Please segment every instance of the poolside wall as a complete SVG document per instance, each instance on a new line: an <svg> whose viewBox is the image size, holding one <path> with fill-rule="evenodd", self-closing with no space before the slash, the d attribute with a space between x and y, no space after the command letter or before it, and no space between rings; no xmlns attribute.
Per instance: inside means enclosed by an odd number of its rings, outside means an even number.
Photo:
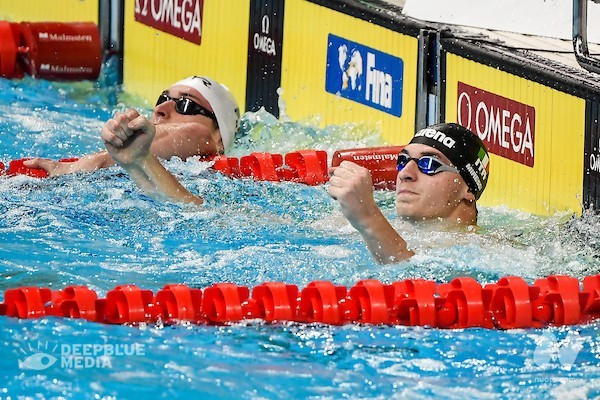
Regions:
<svg viewBox="0 0 600 400"><path fill-rule="evenodd" d="M281 103L277 91L280 86L283 90L281 100L285 102L285 113L294 121L318 118L322 125L350 123L372 124L379 127L385 140L390 143L406 142L413 132L416 109L415 93L416 89L417 39L418 30L412 29L412 37L351 15L343 14L304 0L273 0L269 1L239 0L233 9L222 2L203 2L201 44L191 43L136 21L134 0L128 0L125 7L124 83L127 89L151 99L171 83L186 75L205 74L225 83L237 97L242 109L256 111L261 105L274 115L279 116ZM394 80L394 93L371 94L373 101L355 101L360 90L347 90L348 96L335 94L338 89L342 91L342 79L337 65L328 65L328 49L330 59L338 60L337 47L330 49L329 42L332 37L337 46L346 46L349 52L356 48L373 50L381 69L391 69L386 76ZM364 94L368 83L365 78L361 89Z"/></svg>
<svg viewBox="0 0 600 400"><path fill-rule="evenodd" d="M393 6L371 7L355 0L240 0L234 2L190 0L201 11L197 26L181 20L178 27L151 20L150 6L178 3L156 0L125 0L123 81L126 90L144 97L151 103L158 92L183 76L204 74L226 83L238 99L242 110L255 110L261 105L277 116L283 110L294 122L318 118L321 125L350 123L374 124L380 128L383 139L390 144L405 144L417 128L435 121L460 122L485 135L492 150L489 186L480 201L483 206L502 205L542 215L563 211L581 212L583 207L599 208L600 200L599 92L556 72L549 72L538 64L480 48L442 35L440 26L405 17ZM15 20L38 20L43 13L27 15L27 2L0 1L2 9ZM363 76L352 84L352 67L362 62ZM38 8L59 9L55 3L37 2ZM63 1L72 5L90 7L90 1ZM340 51L347 53L347 62L340 67ZM280 86L283 90L281 103L276 92ZM70 6L74 19L79 18L74 6ZM184 38L195 30L197 37ZM473 102L469 111L466 98Z"/></svg>
<svg viewBox="0 0 600 400"><path fill-rule="evenodd" d="M320 116L323 125L351 123L362 123L378 125L385 141L391 144L406 143L414 132L417 103L416 93L417 89L418 28L414 26L401 26L368 9L354 8L344 13L304 0L287 0L286 5L286 15L283 42L282 80L283 96L287 106L287 113L294 121L316 115ZM350 77L355 54L361 54L362 78L357 80L353 89L351 78L344 88L344 71ZM379 83L387 79L393 86L391 91L379 90ZM347 61L340 67L339 50L347 52ZM343 6L343 2L337 2L336 7Z"/></svg>
<svg viewBox="0 0 600 400"><path fill-rule="evenodd" d="M585 100L502 70L496 67L479 63L448 51L445 55L445 120L458 122L485 138L490 152L494 154L491 158L490 180L484 196L486 204L501 204L543 215L566 209L581 211L583 180L584 125L586 105Z"/></svg>
<svg viewBox="0 0 600 400"><path fill-rule="evenodd" d="M247 47L249 12L249 0L235 1L235 8L230 1L195 1L202 13L201 20L189 24L180 22L179 35L185 33L185 26L190 26L186 29L200 37L200 43L194 43L148 25L152 15L151 2L143 0L125 0L125 15L123 81L126 90L142 96L152 103L159 93L176 81L191 75L206 75L226 84L239 101L241 111L245 110L244 95L246 88Z"/></svg>
<svg viewBox="0 0 600 400"><path fill-rule="evenodd" d="M36 22L48 21L59 22L70 22L77 21L98 23L99 0L0 0L0 20Z"/></svg>

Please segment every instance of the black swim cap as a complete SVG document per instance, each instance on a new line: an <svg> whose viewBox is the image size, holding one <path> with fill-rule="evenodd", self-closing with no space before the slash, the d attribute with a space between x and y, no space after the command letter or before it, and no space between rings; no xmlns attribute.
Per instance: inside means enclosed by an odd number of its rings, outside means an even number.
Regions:
<svg viewBox="0 0 600 400"><path fill-rule="evenodd" d="M417 132L410 143L416 143L430 146L438 150L446 156L459 170L460 174L477 200L480 197L487 184L489 167L489 158L487 150L483 142L478 136L468 129L456 123L443 123L430 126Z"/></svg>

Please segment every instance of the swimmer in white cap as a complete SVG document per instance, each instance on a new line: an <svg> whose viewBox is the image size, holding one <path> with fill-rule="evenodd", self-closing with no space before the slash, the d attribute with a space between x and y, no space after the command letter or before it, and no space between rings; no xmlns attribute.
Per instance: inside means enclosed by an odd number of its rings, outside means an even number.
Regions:
<svg viewBox="0 0 600 400"><path fill-rule="evenodd" d="M196 152L202 151L207 155L221 154L229 148L233 142L235 133L239 125L239 109L235 100L227 88L209 78L193 76L176 83L159 97L152 121L132 110L119 114L107 122L100 133L111 158L125 169L140 188L153 197L189 203L202 204L204 199L192 194L184 188L174 176L164 168L158 159L162 156L155 144L161 143L159 147L167 147L173 142L171 134L167 136L159 136L160 123L176 114L179 115L178 121L184 122L193 119L198 122L199 118L204 125L201 134L202 140L192 139L188 134L176 142L193 141L198 144Z"/></svg>
<svg viewBox="0 0 600 400"><path fill-rule="evenodd" d="M454 123L445 123L431 126L417 132L411 142L403 148L397 159L396 202L396 211L400 218L412 223L427 222L438 223L442 226L459 226L472 227L477 225L477 211L476 202L487 185L489 168L489 157L485 146L478 136L466 128ZM378 207L373 196L373 187L370 171L350 161L343 161L339 166L333 169L328 190L331 196L339 202L343 213L353 227L358 230L372 255L380 263L391 263L408 259L414 254L404 239L392 226Z"/></svg>
<svg viewBox="0 0 600 400"><path fill-rule="evenodd" d="M161 94L158 99L152 115L149 120L141 117L154 127L153 139L150 150L154 155L162 159L169 159L174 156L184 159L194 156L212 156L224 153L232 146L239 123L239 107L231 92L223 85L209 78L192 76L175 83ZM92 171L113 165L115 161L107 150L84 156L75 162L59 162L47 159L35 158L28 161L24 165L33 168L42 168L52 176L76 172ZM128 140L132 133L126 126L130 121L141 116L136 110L131 109L123 113L117 112L105 125L102 131L103 138L112 136L116 139Z"/></svg>

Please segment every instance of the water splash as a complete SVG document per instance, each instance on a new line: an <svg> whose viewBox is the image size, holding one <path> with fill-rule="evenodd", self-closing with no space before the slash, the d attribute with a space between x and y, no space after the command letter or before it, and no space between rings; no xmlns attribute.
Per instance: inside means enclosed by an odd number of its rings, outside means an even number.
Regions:
<svg viewBox="0 0 600 400"><path fill-rule="evenodd" d="M209 164L196 159L185 162L175 158L165 163L191 191L202 194L208 201L202 209L158 202L143 196L120 167L41 180L23 176L0 179L0 291L17 286L44 286L58 289L71 284L86 285L103 296L117 284L132 283L155 291L172 282L205 287L217 282L232 282L251 287L266 281L283 281L303 287L312 280L328 280L348 287L367 277L387 282L416 277L446 282L457 276L471 276L483 283L493 282L502 276L517 274L530 281L554 272L581 277L599 272L600 216L587 210L580 219L564 213L545 218L501 207L480 208L480 234L411 230L394 217L394 193L377 191L374 197L386 215L419 253L408 262L382 266L375 263L360 238L322 186L312 187L286 182L278 183L229 178L210 169ZM560 343L569 333L585 339L569 372L548 360L544 365L534 364L539 331L439 330L422 328L365 326L326 327L317 325L247 323L224 327L178 326L173 328L108 326L71 319L19 320L0 318L2 392L32 396L62 397L91 391L122 397L155 392L157 387L169 396L255 397L277 397L283 393L293 397L415 397L497 397L499 393L511 397L561 396L577 387L590 398L600 396L599 377L598 324L550 329ZM28 155L60 157L100 150L99 128L112 112L112 95L91 84L56 84L27 78L22 81L1 80L0 156L4 161ZM332 151L342 148L382 145L378 127L359 124L321 127L318 115L296 122L261 111L244 114L241 132L232 154L238 157L252 151L283 153L304 148ZM17 370L17 361L31 340L52 343L145 343L147 356L114 361L112 371L55 369L34 376Z"/></svg>

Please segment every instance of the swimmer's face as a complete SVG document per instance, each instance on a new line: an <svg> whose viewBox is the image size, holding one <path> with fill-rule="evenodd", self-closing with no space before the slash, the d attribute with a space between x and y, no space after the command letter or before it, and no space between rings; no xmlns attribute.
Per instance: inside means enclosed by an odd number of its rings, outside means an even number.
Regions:
<svg viewBox="0 0 600 400"><path fill-rule="evenodd" d="M157 132L151 148L159 157L168 159L173 156L177 156L183 159L197 155L215 155L223 152L223 145L219 129L215 121L209 117L201 114L191 115L185 115L177 112L175 101L165 101L155 107L150 121L157 126ZM209 111L213 111L209 103L196 89L183 85L175 85L166 90L165 94L170 97L176 99L183 97L191 100Z"/></svg>
<svg viewBox="0 0 600 400"><path fill-rule="evenodd" d="M427 175L418 169L416 162L410 161L402 170L398 172L396 192L396 209L399 216L414 220L422 220L438 218L450 218L457 214L458 207L462 201L474 202L474 195L470 193L464 180L458 173L445 171L432 175ZM408 144L403 151L415 159L425 155L434 156L445 164L452 165L449 159L439 151L429 146L421 144Z"/></svg>

